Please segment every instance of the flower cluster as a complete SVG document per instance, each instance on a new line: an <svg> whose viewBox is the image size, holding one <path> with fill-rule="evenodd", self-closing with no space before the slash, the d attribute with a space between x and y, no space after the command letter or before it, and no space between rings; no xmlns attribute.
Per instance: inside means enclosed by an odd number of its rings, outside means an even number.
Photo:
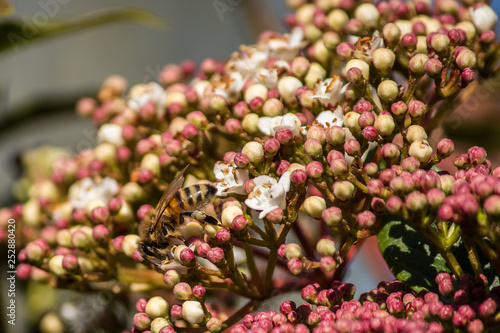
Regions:
<svg viewBox="0 0 500 333"><path fill-rule="evenodd" d="M486 289L487 281L483 275L473 276L465 273L459 281L443 271L436 276L436 281L439 285L440 294L428 291L423 291L417 294L408 291L403 283L396 280L390 283L382 282L374 289L361 295L359 301L353 299L355 288L352 284L336 281L332 283L331 288L323 289L317 284L311 284L302 289L302 298L306 301L298 306L292 301L282 302L278 313L273 310L246 315L241 323L232 328L231 333L250 332L384 332L447 332L456 330L462 332L482 332L498 323L497 312L500 299L498 286L490 292ZM449 300L443 303L443 299Z"/></svg>
<svg viewBox="0 0 500 333"><path fill-rule="evenodd" d="M191 61L168 65L160 72L157 83L139 84L127 89L127 82L117 75L106 79L97 97L80 99L76 111L96 122L98 145L72 156L51 154L47 173L25 175L27 201L1 211L2 222L13 216L23 224L24 247L19 254L18 276L48 283L56 287L83 291L98 290L153 292L160 288L172 289L177 303L157 296L138 302L133 329L163 332L186 328L216 332L233 325L260 302L281 291L301 290L308 305L273 313L248 316L234 331L260 327L265 330L282 325L284 331L336 325L338 331L355 330L351 325L376 329L407 327L439 331L449 324L442 318L438 324L426 324L427 316L438 316L429 309L437 296L414 297L396 282L370 292L362 302L351 301L354 288L334 281L342 277L350 249L361 239L379 234L389 216L421 233L457 277L463 280L469 270L455 257L454 247L465 246L473 273L478 275L491 265L499 275L500 168L493 168L483 148L473 147L455 159L456 172L439 169L440 163L454 154L454 143L446 138L431 140L431 135L462 97L477 87L476 77L485 79L498 72L498 44L494 30L498 18L487 4L436 0L432 9L427 1L383 1L376 4L351 1L298 1L287 1L295 11L285 19L292 29L288 35L264 31L255 45L244 46L227 61L205 60L198 66ZM185 186L198 183L215 186L217 198L187 216L169 222L159 219L157 231L164 236L147 250L159 261L152 267L139 246L139 224L147 222L175 175L188 165ZM491 322L470 304L471 311L457 309L457 326L469 325L473 331ZM242 311L216 305L238 295L250 299ZM176 198L174 207L196 207L194 194L181 206ZM487 295L487 283L481 286Z"/></svg>

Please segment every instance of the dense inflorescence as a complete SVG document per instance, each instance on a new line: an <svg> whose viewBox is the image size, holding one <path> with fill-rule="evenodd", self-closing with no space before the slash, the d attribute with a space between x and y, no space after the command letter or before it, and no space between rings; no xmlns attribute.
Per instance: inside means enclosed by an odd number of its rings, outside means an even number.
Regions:
<svg viewBox="0 0 500 333"><path fill-rule="evenodd" d="M494 29L498 18L488 5L473 2L436 1L432 9L426 1L363 3L352 1L293 1L287 2L296 11L285 19L292 29L289 34L263 32L256 45L242 47L226 61L206 59L198 66L190 61L164 67L155 83L139 84L128 89L125 79L115 75L104 82L96 99L84 98L78 102L77 111L96 122L98 145L72 156L47 148L27 154L24 162L29 166L19 191L25 202L0 211L3 222L12 217L22 224L23 248L19 254L18 277L80 291L147 292L171 288L173 296L138 300L133 325L135 331L169 332L180 329L217 332L243 319L232 331L256 330L305 331L333 326L338 331L373 330L419 330L441 331L450 325L475 331L498 323L498 290L489 291L487 283L469 286L468 269L454 256L454 247L465 246L474 275L482 274L485 261L500 273L499 243L500 199L500 168L493 168L483 147L473 147L453 160L458 172L437 167L454 153L454 142L430 134L481 81L498 72L498 45ZM413 295L398 282L383 285L353 302L353 285L333 281L341 277L352 247L358 240L379 234L388 214L418 231L445 261L451 273L462 283L451 305L445 305L432 293ZM177 172L188 166L186 184L214 184L218 198L202 210L219 221L208 225L197 215L178 221L176 245L171 247L156 270L142 257L138 247L138 224L160 199ZM271 312L248 315L263 300L283 291L302 290L306 305L283 304L279 314ZM448 297L454 283L442 273L437 284ZM229 306L236 295L251 299L240 311ZM490 301L492 313L484 316L480 306ZM444 319L437 308L450 310ZM458 292L476 296L457 296Z"/></svg>

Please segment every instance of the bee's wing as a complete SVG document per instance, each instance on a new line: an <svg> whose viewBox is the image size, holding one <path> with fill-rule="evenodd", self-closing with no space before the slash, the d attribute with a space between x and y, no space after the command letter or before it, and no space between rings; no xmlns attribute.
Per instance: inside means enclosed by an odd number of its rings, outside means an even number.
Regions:
<svg viewBox="0 0 500 333"><path fill-rule="evenodd" d="M182 171L180 171L169 185L167 189L162 196L157 205L155 210L156 212L154 220L151 224L150 233L152 233L156 228L157 224L171 200L183 184L184 180L183 174L189 166L188 164Z"/></svg>

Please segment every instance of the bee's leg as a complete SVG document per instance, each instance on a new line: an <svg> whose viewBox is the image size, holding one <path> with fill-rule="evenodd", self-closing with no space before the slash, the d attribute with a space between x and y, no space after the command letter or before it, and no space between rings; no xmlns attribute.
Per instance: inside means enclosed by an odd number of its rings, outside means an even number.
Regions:
<svg viewBox="0 0 500 333"><path fill-rule="evenodd" d="M201 222L210 223L208 224L217 225L221 223L215 218L201 211L194 211L192 212L186 212L180 213L184 216L188 216Z"/></svg>

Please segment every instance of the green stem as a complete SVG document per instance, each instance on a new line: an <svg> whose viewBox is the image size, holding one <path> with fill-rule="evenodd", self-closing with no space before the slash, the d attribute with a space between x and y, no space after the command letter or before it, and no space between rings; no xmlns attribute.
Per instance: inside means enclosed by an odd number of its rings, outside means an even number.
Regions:
<svg viewBox="0 0 500 333"><path fill-rule="evenodd" d="M251 276L252 281L255 285L258 290L261 290L262 286L261 285L261 279L260 274L257 268L251 245L245 242L243 244L243 248L245 252L247 261L247 265Z"/></svg>
<svg viewBox="0 0 500 333"><path fill-rule="evenodd" d="M478 258L477 252L475 247L474 242L470 237L468 237L464 234L462 237L463 242L468 254L469 260L472 266L475 275L481 274L483 273L481 265Z"/></svg>

